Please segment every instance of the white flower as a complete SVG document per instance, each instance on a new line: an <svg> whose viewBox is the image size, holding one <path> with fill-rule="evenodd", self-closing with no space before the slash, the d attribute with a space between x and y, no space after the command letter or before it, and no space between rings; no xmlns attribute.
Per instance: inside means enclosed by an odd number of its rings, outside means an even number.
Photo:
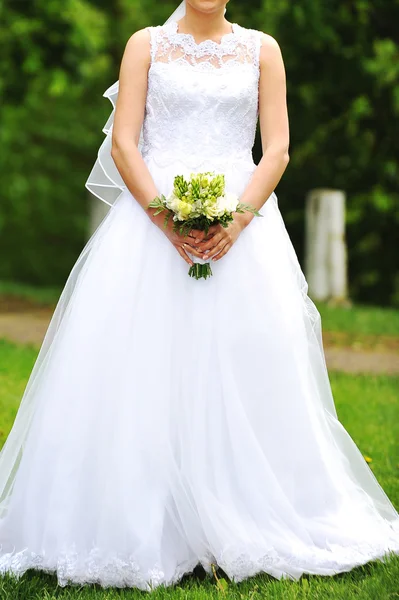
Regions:
<svg viewBox="0 0 399 600"><path fill-rule="evenodd" d="M165 205L166 203L166 207L176 213L179 209L179 204L181 201L173 192L167 199Z"/></svg>
<svg viewBox="0 0 399 600"><path fill-rule="evenodd" d="M239 202L238 196L230 192L226 192L224 196L222 196L217 199L217 203L219 215L223 215L226 212L230 213L235 211Z"/></svg>
<svg viewBox="0 0 399 600"><path fill-rule="evenodd" d="M205 202L202 209L202 213L207 217L212 220L216 217L219 216L219 208L217 203Z"/></svg>

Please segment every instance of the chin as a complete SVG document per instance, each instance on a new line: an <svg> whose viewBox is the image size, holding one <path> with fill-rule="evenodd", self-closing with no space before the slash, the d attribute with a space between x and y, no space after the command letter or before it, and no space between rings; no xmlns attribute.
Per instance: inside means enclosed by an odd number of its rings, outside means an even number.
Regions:
<svg viewBox="0 0 399 600"><path fill-rule="evenodd" d="M212 13L220 10L224 8L226 4L226 0L220 1L222 0L186 0L189 5L194 9L200 12L207 13Z"/></svg>

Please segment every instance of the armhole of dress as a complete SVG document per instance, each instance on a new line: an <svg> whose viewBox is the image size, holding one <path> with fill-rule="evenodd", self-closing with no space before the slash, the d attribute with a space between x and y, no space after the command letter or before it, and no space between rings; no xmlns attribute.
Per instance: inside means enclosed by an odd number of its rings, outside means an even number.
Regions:
<svg viewBox="0 0 399 600"><path fill-rule="evenodd" d="M258 99L257 114L258 120L260 115L260 108L259 89L261 72L260 71L260 55L262 44L262 32L257 30L256 30L255 34L254 55L254 64L257 72L258 82Z"/></svg>
<svg viewBox="0 0 399 600"><path fill-rule="evenodd" d="M254 58L254 64L256 68L258 71L259 77L260 75L260 55L262 44L262 32L257 30L255 31Z"/></svg>
<svg viewBox="0 0 399 600"><path fill-rule="evenodd" d="M155 59L157 51L156 37L157 33L157 28L152 26L145 27L149 33L150 37L150 46L151 64L155 63Z"/></svg>

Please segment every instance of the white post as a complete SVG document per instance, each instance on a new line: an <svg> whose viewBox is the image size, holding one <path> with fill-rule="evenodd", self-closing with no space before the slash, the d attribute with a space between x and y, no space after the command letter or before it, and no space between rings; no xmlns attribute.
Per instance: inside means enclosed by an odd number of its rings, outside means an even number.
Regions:
<svg viewBox="0 0 399 600"><path fill-rule="evenodd" d="M316 189L309 192L306 199L306 208L305 273L309 287L309 295L316 301L346 302L347 298L347 254L345 238L345 193L339 190L323 189Z"/></svg>
<svg viewBox="0 0 399 600"><path fill-rule="evenodd" d="M105 203L94 196L93 194L89 193L89 229L88 233L90 238L97 228L108 213L110 206Z"/></svg>

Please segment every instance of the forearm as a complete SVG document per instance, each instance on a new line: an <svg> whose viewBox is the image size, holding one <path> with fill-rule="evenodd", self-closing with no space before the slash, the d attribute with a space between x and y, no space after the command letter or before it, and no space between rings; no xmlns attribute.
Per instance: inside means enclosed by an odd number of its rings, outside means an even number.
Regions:
<svg viewBox="0 0 399 600"><path fill-rule="evenodd" d="M289 160L288 151L270 147L265 151L261 160L255 170L249 183L240 198L240 202L251 205L258 210L263 206L272 193L279 182L288 164ZM246 225L251 221L254 216L252 213L246 212L242 217Z"/></svg>
<svg viewBox="0 0 399 600"><path fill-rule="evenodd" d="M159 193L147 166L140 153L136 144L130 140L127 142L113 142L111 155L122 178L128 189L136 200L142 207L150 218L159 226L158 219L153 217L154 209L148 209L149 204Z"/></svg>

